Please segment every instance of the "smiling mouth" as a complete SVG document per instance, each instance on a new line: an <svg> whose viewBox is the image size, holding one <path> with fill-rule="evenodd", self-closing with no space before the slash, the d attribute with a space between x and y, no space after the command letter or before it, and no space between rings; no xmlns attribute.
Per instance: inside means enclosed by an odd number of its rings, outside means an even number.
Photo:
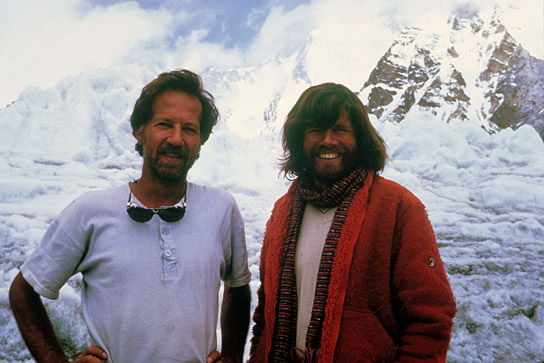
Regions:
<svg viewBox="0 0 544 363"><path fill-rule="evenodd" d="M168 153L164 153L161 155L168 157L168 158L183 159L183 155L179 154Z"/></svg>
<svg viewBox="0 0 544 363"><path fill-rule="evenodd" d="M336 153L321 153L316 155L318 157L316 158L331 160L329 159L334 159L340 157L340 154Z"/></svg>

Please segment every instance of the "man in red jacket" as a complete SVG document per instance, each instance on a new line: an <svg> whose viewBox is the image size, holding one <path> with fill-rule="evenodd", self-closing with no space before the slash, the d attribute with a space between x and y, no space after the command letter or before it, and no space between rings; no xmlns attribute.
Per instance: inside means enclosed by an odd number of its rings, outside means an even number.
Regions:
<svg viewBox="0 0 544 363"><path fill-rule="evenodd" d="M306 89L289 113L283 129L284 160L282 170L288 178L294 179L289 191L276 202L267 226L261 253L259 300L254 315L254 323L249 362L445 362L456 308L454 298L441 260L433 231L423 204L407 189L377 175L384 167L387 156L384 142L370 123L365 108L357 96L342 85L327 83Z"/></svg>

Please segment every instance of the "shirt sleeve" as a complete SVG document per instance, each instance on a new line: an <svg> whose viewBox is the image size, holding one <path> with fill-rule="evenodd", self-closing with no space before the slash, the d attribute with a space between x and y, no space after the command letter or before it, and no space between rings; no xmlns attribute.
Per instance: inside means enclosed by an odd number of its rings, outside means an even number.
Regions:
<svg viewBox="0 0 544 363"><path fill-rule="evenodd" d="M226 253L225 260L228 266L226 273L223 277L224 282L230 287L239 287L248 284L251 280L251 274L248 265L248 259L245 235L244 223L238 207L233 198L232 199L232 206L230 209L230 236L227 236L227 245L230 245L230 248L223 249Z"/></svg>
<svg viewBox="0 0 544 363"><path fill-rule="evenodd" d="M82 219L79 206L76 200L66 207L56 218L47 229L40 243L20 269L25 279L34 289L39 294L50 299L57 299L61 288L75 272L78 265L84 255L88 232L82 229L82 223L78 222Z"/></svg>

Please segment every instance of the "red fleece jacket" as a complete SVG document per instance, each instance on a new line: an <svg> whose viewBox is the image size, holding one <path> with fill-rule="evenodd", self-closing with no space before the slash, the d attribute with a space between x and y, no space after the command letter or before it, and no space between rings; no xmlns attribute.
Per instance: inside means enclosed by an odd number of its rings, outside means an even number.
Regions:
<svg viewBox="0 0 544 363"><path fill-rule="evenodd" d="M348 211L336 253L326 305L318 362L445 362L453 321L456 311L455 302L436 243L433 231L423 204L410 192L398 184L378 176L369 174L364 185L357 193ZM277 201L268 222L261 252L259 300L253 317L255 322L250 352L250 362L268 362L275 325L278 286L281 267L282 247L285 241L291 211L294 200L295 181L287 193Z"/></svg>

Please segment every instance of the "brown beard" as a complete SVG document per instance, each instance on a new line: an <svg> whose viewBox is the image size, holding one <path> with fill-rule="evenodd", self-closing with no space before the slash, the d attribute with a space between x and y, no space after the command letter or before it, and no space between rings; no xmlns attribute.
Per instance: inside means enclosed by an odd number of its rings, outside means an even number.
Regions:
<svg viewBox="0 0 544 363"><path fill-rule="evenodd" d="M167 145L157 150L157 155L154 157L144 154L144 158L148 166L151 176L162 183L168 185L176 185L184 182L188 172L194 163L195 160L190 160L187 152L180 147L174 147L170 145ZM181 168L175 168L169 165L161 164L160 157L166 154L175 154L183 160L183 164Z"/></svg>
<svg viewBox="0 0 544 363"><path fill-rule="evenodd" d="M360 160L357 159L359 154L357 149L350 152L346 150L339 150L335 148L328 148L321 146L319 146L311 150L310 154L305 153L305 158L304 162L306 167L306 171L305 176L319 181L325 184L330 185L343 178L360 165ZM340 170L325 172L316 170L315 155L324 152L333 152L337 153L342 151L342 160Z"/></svg>

